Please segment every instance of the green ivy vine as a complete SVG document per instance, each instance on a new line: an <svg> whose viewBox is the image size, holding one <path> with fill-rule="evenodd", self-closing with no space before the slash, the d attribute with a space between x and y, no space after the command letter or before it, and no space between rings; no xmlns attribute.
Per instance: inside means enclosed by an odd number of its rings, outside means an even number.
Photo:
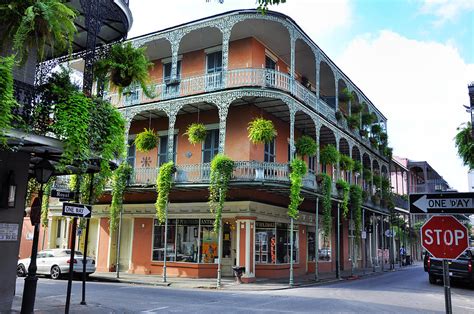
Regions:
<svg viewBox="0 0 474 314"><path fill-rule="evenodd" d="M307 156L311 157L315 155L317 151L318 146L313 138L309 136L305 135L304 135L300 137L299 137L295 145L297 154L302 157Z"/></svg>
<svg viewBox="0 0 474 314"><path fill-rule="evenodd" d="M298 208L304 199L301 195L301 190L303 178L307 171L306 165L304 161L298 158L296 158L291 161L290 167L291 165L291 171L289 176L290 180L290 203L288 207L288 216L294 219L298 219L299 212Z"/></svg>
<svg viewBox="0 0 474 314"><path fill-rule="evenodd" d="M154 130L145 128L144 131L140 132L136 137L134 141L137 150L141 152L147 152L153 149L157 146L158 137L156 132Z"/></svg>
<svg viewBox="0 0 474 314"><path fill-rule="evenodd" d="M9 57L0 57L0 146L6 145L6 141L5 132L10 129L13 117L12 110L16 105L16 101L14 97L13 82L13 73L12 71L14 63L13 55Z"/></svg>
<svg viewBox="0 0 474 314"><path fill-rule="evenodd" d="M331 216L332 206L331 196L332 192L332 180L330 176L324 173L318 174L322 177L321 188L321 192L323 196L322 200L323 216L323 234L326 239L330 238L331 232L331 228L332 220Z"/></svg>
<svg viewBox="0 0 474 314"><path fill-rule="evenodd" d="M187 131L182 135L187 135L189 143L193 144L193 145L201 143L206 139L207 134L207 130L204 124L200 123L193 123L188 126Z"/></svg>
<svg viewBox="0 0 474 314"><path fill-rule="evenodd" d="M363 203L362 189L360 186L356 185L351 185L350 188L349 205L352 212L352 215L354 220L354 224L356 236L357 240L360 237L362 224L362 201Z"/></svg>
<svg viewBox="0 0 474 314"><path fill-rule="evenodd" d="M269 143L277 136L277 132L272 121L262 118L255 118L253 121L249 122L248 129L247 127L248 133L248 137L250 141L254 144L263 143Z"/></svg>
<svg viewBox="0 0 474 314"><path fill-rule="evenodd" d="M47 183L45 185L43 189L42 203L41 210L41 225L45 228L49 227L48 226L48 221L49 205L49 201L53 184L55 181L55 177L51 177Z"/></svg>
<svg viewBox="0 0 474 314"><path fill-rule="evenodd" d="M336 182L336 186L340 193L342 200L341 204L342 214L344 218L347 218L347 216L349 212L349 206L348 208L349 200L349 193L350 187L348 183L344 180L339 178Z"/></svg>
<svg viewBox="0 0 474 314"><path fill-rule="evenodd" d="M174 163L171 160L170 162L164 163L160 166L159 173L157 179L156 185L157 197L155 205L156 211L156 216L160 224L165 222L166 216L166 209L169 197L169 193L171 189L173 183L172 176L175 171Z"/></svg>
<svg viewBox="0 0 474 314"><path fill-rule="evenodd" d="M113 172L112 177L112 199L110 207L110 224L111 230L115 230L118 225L118 218L123 202L123 194L125 190L128 179L132 172L132 167L126 162L122 162L117 169Z"/></svg>
<svg viewBox="0 0 474 314"><path fill-rule="evenodd" d="M234 167L234 162L228 157L222 154L217 154L211 162L210 176L209 191L209 200L210 212L215 214L214 231L217 232L220 227L220 222L228 188L228 185L232 176L233 171Z"/></svg>

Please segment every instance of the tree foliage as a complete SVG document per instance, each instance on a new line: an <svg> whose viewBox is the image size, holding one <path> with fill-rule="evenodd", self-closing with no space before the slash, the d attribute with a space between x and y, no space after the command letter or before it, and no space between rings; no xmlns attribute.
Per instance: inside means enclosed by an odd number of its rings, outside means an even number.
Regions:
<svg viewBox="0 0 474 314"><path fill-rule="evenodd" d="M257 8L262 14L266 14L268 10L268 6L275 5L279 5L280 3L284 3L287 1L285 0L257 0L258 8Z"/></svg>
<svg viewBox="0 0 474 314"><path fill-rule="evenodd" d="M0 57L0 147L6 145L5 132L11 128L12 118L13 120L12 110L16 105L16 101L14 97L13 90L13 75L12 71L14 63L14 59L11 55L10 57Z"/></svg>
<svg viewBox="0 0 474 314"><path fill-rule="evenodd" d="M459 156L462 160L464 165L469 167L469 169L474 169L474 139L472 135L472 126L471 122L466 122L468 123L464 124L457 128L458 132L455 137L455 144Z"/></svg>

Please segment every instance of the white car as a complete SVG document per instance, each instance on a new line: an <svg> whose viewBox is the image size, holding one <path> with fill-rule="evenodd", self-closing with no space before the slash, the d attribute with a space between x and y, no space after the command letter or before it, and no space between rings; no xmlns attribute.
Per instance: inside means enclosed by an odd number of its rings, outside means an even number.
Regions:
<svg viewBox="0 0 474 314"><path fill-rule="evenodd" d="M71 250L67 249L52 249L48 250L44 250L37 253L37 274L50 275L52 279L58 279L63 274L69 273L70 257ZM17 268L17 275L20 277L27 275L29 264L30 266L30 258L26 258L18 261ZM74 262L74 267L73 269L74 273L83 273L83 256L81 252L75 250ZM88 257L86 259L86 275L88 275L95 272L95 259Z"/></svg>

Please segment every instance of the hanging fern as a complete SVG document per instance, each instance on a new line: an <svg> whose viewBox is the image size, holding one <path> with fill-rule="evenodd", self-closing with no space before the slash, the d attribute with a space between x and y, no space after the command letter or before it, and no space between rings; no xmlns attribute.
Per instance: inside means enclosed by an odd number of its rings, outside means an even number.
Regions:
<svg viewBox="0 0 474 314"><path fill-rule="evenodd" d="M250 141L254 144L263 143L269 143L277 136L277 132L271 120L267 120L263 118L257 118L250 122L249 121L248 132L248 137Z"/></svg>
<svg viewBox="0 0 474 314"><path fill-rule="evenodd" d="M20 1L8 1L0 6L0 24L5 27L4 36L1 43L4 46L9 43L9 39L13 37L13 48L17 55L20 64L24 64L29 53L37 48L37 52L39 61L44 61L46 46L50 47L52 51L56 55L67 50L71 53L73 38L77 31L74 22L77 15L75 11L61 0L24 0Z"/></svg>
<svg viewBox="0 0 474 314"><path fill-rule="evenodd" d="M359 173L360 174L362 170L362 163L360 161L356 160L354 162L353 170L355 173Z"/></svg>
<svg viewBox="0 0 474 314"><path fill-rule="evenodd" d="M320 154L320 160L322 164L329 165L335 165L338 163L340 155L339 152L334 145L328 144L321 149Z"/></svg>
<svg viewBox="0 0 474 314"><path fill-rule="evenodd" d="M311 157L315 155L317 151L317 147L318 147L314 139L309 136L305 135L304 135L297 139L295 146L296 146L296 151L298 155L303 157L305 156L309 156Z"/></svg>
<svg viewBox="0 0 474 314"><path fill-rule="evenodd" d="M472 135L472 126L471 122L467 122L469 123L464 124L457 128L458 132L455 137L455 144L459 156L462 160L464 165L469 167L469 169L474 169L474 139Z"/></svg>
<svg viewBox="0 0 474 314"><path fill-rule="evenodd" d="M74 92L65 99L56 105L55 110L55 121L53 128L56 134L64 143L64 150L59 165L59 169L65 169L67 164L77 164L80 168L85 169L88 160L90 156L90 146L89 129L91 118L90 113L93 103L91 99L79 92Z"/></svg>
<svg viewBox="0 0 474 314"><path fill-rule="evenodd" d="M338 100L343 103L346 103L353 99L353 95L347 88L343 88L341 92L340 92L338 96Z"/></svg>
<svg viewBox="0 0 474 314"><path fill-rule="evenodd" d="M349 201L349 193L350 187L348 183L344 180L340 179L336 181L336 187L339 191L342 199L341 205L343 217L346 218L349 211L348 205Z"/></svg>
<svg viewBox="0 0 474 314"><path fill-rule="evenodd" d="M373 124L371 127L371 133L375 135L380 135L380 134L382 131L382 129L380 125L378 124Z"/></svg>
<svg viewBox="0 0 474 314"><path fill-rule="evenodd" d="M12 111L16 104L14 96L13 83L13 74L12 70L14 63L14 59L11 55L11 57L0 57L0 147L6 145L6 141L5 132L11 128L12 119L13 119Z"/></svg>
<svg viewBox="0 0 474 314"><path fill-rule="evenodd" d="M358 114L352 114L347 117L347 121L348 125L351 130L356 130L359 128L360 124L360 115Z"/></svg>
<svg viewBox="0 0 474 314"><path fill-rule="evenodd" d="M290 203L288 207L288 216L294 219L298 219L299 212L298 208L304 199L301 195L301 190L303 178L307 171L306 163L300 159L296 158L292 160L291 165L291 171L289 176L290 180Z"/></svg>
<svg viewBox="0 0 474 314"><path fill-rule="evenodd" d="M188 137L188 141L193 145L201 143L205 141L207 134L207 130L204 124L198 123L193 123L188 126L187 131L182 135L187 135Z"/></svg>
<svg viewBox="0 0 474 314"><path fill-rule="evenodd" d="M137 135L134 141L137 150L141 152L147 152L153 149L157 146L158 137L155 131L151 129L146 129L145 127L144 131L138 134Z"/></svg>
<svg viewBox="0 0 474 314"><path fill-rule="evenodd" d="M363 202L362 190L360 186L356 185L351 185L350 188L349 205L352 212L352 216L354 220L354 223L356 238L359 239L361 233L362 219L362 200Z"/></svg>
<svg viewBox="0 0 474 314"><path fill-rule="evenodd" d="M118 225L118 218L123 202L123 194L125 190L128 178L129 178L132 172L131 166L126 162L122 162L117 169L113 172L112 179L112 199L110 207L110 226L111 230L115 230Z"/></svg>
<svg viewBox="0 0 474 314"><path fill-rule="evenodd" d="M156 211L156 216L160 224L165 223L167 206L169 197L169 193L171 189L173 183L172 176L176 170L173 162L171 161L161 165L159 171L156 184L157 197L155 205Z"/></svg>
<svg viewBox="0 0 474 314"><path fill-rule="evenodd" d="M150 78L149 73L153 65L149 60L145 53L146 47L137 48L133 47L131 42L121 43L113 45L108 56L104 59L98 61L95 65L95 74L99 80L110 80L111 84L118 89L119 95L122 95L124 89L134 83L140 85L144 93L147 97L152 98L155 96L152 90L148 85L150 84Z"/></svg>
<svg viewBox="0 0 474 314"><path fill-rule="evenodd" d="M332 180L330 176L324 173L319 175L322 175L321 192L323 196L322 200L323 216L323 233L325 239L330 239L331 233L331 229L332 220L331 216L332 206L331 198L332 190Z"/></svg>
<svg viewBox="0 0 474 314"><path fill-rule="evenodd" d="M215 214L214 231L217 233L220 227L220 222L228 188L228 185L233 173L234 166L234 162L228 157L222 154L217 154L211 162L210 176L209 189L209 200L210 212Z"/></svg>
<svg viewBox="0 0 474 314"><path fill-rule="evenodd" d="M354 166L354 160L350 157L344 154L340 154L340 158L339 162L340 166L340 169L345 171L349 171L353 170Z"/></svg>
<svg viewBox="0 0 474 314"><path fill-rule="evenodd" d="M366 182L370 182L372 179L372 171L370 169L366 168L364 168L363 171L363 178Z"/></svg>

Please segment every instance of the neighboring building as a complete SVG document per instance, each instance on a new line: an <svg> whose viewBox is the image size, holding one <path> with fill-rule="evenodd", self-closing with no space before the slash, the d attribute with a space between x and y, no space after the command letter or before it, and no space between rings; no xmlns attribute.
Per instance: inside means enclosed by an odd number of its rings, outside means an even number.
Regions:
<svg viewBox="0 0 474 314"><path fill-rule="evenodd" d="M325 240L322 234L322 208L319 204L319 232L315 228L317 201L322 199L316 175L324 171L332 176L363 185L368 196L363 207L363 227L367 238L356 245L354 230L348 219L341 219L340 229L341 239L339 260L341 268L379 266L388 252L384 232L388 227L389 210L382 206L367 182L363 182L358 175L320 164L318 156L306 160L310 170L304 180L302 192L305 200L300 207L300 218L296 221L294 253L290 252L289 219L287 213L289 189L288 163L295 150L295 140L305 134L314 138L321 147L331 144L376 173L388 178L390 160L372 147L368 139L348 127L345 120L336 120L336 111L350 116L352 105L361 104L364 112L373 112L382 130L386 130L386 118L363 93L301 29L292 19L280 13L268 12L265 16L254 10L238 10L206 18L131 39L134 44L146 46L148 55L155 65L151 74L157 97L149 100L138 88L132 88L123 96L109 92L107 96L121 111L126 119L129 143L128 160L134 169L124 200L119 259L120 270L138 274L162 274L163 260L167 256L167 272L169 276L198 277L214 277L217 273L217 236L212 230L213 214L209 213L208 196L210 161L219 152L227 154L236 164L223 214L223 247L222 270L224 276L232 275L232 265L245 266L244 280L249 282L258 277L285 277L289 275L290 255L294 258L296 276L314 272L316 259L322 272L336 271L337 202L333 201L332 218L332 236ZM110 197L107 193L98 205L94 206L88 254L95 254L98 271L108 271L116 268L117 232L109 229L109 210ZM164 243L164 227L155 220L155 183L159 165L170 160L175 161L177 170L170 196L167 244ZM252 145L248 140L247 126L256 116L272 120L279 135L269 144ZM152 128L159 133L158 147L147 153L135 151L132 139L145 128ZM209 132L203 145L191 145L184 135L189 124L195 122L204 123ZM62 220L57 209L51 216L49 245L55 247L58 225ZM346 88L355 95L352 104L340 102L338 95ZM315 253L315 241L319 242L319 251ZM333 182L333 198L338 196Z"/></svg>
<svg viewBox="0 0 474 314"><path fill-rule="evenodd" d="M37 64L36 49L32 49L25 64L20 67L15 67L13 71L14 83L14 95L20 107L15 108L15 113L21 122L15 120L11 130L6 130L6 148L0 146L0 271L0 312L10 312L15 291L17 262L19 254L30 256L31 252L32 227L29 218L24 219L25 208L31 204L25 204L28 178L34 177L34 170L44 159L54 166L63 152L63 143L49 134L40 134L36 128L41 124L35 118L41 104L37 102L37 87L41 84L42 80L58 63L49 49L50 45L46 45L45 55L49 60L41 64ZM87 48L94 48L99 45L119 40L125 36L131 26L132 20L131 13L128 7L128 0L118 0L101 2L100 7L96 6L98 2L90 0L79 1L66 1L78 11L78 18L74 21L78 29L78 34L74 37L73 44L74 53ZM94 18L94 32L89 26L88 22L91 16L91 9L101 16ZM0 53L1 56L10 55L12 51L8 47ZM86 55L80 55L88 59L92 56L89 49ZM31 129L27 132L24 131L25 125ZM24 243L20 250L20 239ZM39 247L43 245L41 237Z"/></svg>

